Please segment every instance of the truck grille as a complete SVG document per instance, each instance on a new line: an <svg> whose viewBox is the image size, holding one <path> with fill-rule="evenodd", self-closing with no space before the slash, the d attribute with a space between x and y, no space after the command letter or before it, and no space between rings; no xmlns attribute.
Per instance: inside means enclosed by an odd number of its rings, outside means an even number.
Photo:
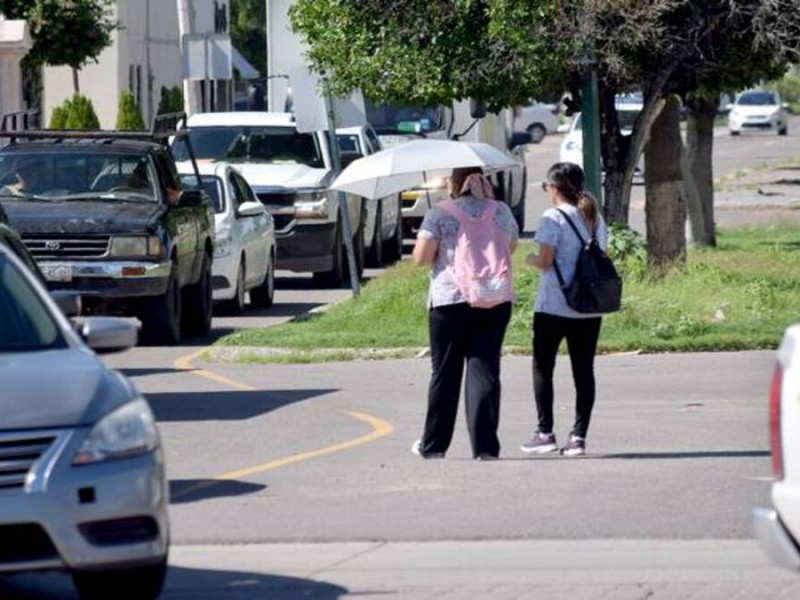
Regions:
<svg viewBox="0 0 800 600"><path fill-rule="evenodd" d="M40 436L27 437L19 436L0 436L0 490L19 489L25 486L26 478L30 470L48 449L55 440L54 436Z"/></svg>
<svg viewBox="0 0 800 600"><path fill-rule="evenodd" d="M257 196L262 203L266 205L281 206L293 206L294 203L297 197L294 192L257 192Z"/></svg>
<svg viewBox="0 0 800 600"><path fill-rule="evenodd" d="M80 237L45 235L24 235L22 240L36 259L76 259L99 258L105 256L108 251L110 236Z"/></svg>

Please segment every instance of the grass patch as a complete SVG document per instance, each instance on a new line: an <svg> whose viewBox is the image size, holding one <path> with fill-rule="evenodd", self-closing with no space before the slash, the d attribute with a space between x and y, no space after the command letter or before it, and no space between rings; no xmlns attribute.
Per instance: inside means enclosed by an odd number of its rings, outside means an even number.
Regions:
<svg viewBox="0 0 800 600"><path fill-rule="evenodd" d="M786 326L800 319L800 229L786 225L721 231L716 249L690 249L686 268L670 270L660 278L629 276L625 280L622 310L605 318L600 339L601 352L636 351L647 352L737 350L776 347ZM363 287L360 298L344 300L323 313L308 315L274 327L236 332L217 341L218 346L267 347L289 349L290 353L254 353L249 349L245 360L261 362L312 362L412 355L428 345L426 300L429 270L415 267L410 261L403 261ZM530 352L531 342L532 305L539 276L523 264L524 256L533 248L531 243L521 243L515 255L515 282L518 296L505 342L511 352Z"/></svg>

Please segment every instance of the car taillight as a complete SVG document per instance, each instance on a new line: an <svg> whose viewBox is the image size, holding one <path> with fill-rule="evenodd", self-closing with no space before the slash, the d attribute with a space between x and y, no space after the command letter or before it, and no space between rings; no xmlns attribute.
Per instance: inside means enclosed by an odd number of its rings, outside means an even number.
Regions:
<svg viewBox="0 0 800 600"><path fill-rule="evenodd" d="M783 375L783 371L782 366L778 363L775 367L772 378L770 390L769 405L770 439L771 445L772 465L773 475L776 480L782 480L784 476L783 467L781 432L781 391Z"/></svg>

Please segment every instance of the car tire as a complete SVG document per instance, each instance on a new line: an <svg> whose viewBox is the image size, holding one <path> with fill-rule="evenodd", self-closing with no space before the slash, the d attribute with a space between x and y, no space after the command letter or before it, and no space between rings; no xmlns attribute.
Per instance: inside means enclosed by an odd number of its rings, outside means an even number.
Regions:
<svg viewBox="0 0 800 600"><path fill-rule="evenodd" d="M313 281L315 285L327 288L335 288L341 286L345 279L345 273L346 253L344 248L341 222L337 220L334 237L334 241L332 253L332 269L328 271L313 272Z"/></svg>
<svg viewBox="0 0 800 600"><path fill-rule="evenodd" d="M730 133L731 136L736 136L740 135L740 132L738 131L731 130Z"/></svg>
<svg viewBox="0 0 800 600"><path fill-rule="evenodd" d="M142 326L142 338L145 342L157 345L175 345L181 341L181 326L182 300L177 278L177 264L173 263L169 274L165 293L159 296L145 299L141 316Z"/></svg>
<svg viewBox="0 0 800 600"><path fill-rule="evenodd" d="M397 213L397 218L393 234L389 239L384 242L384 258L386 262L393 263L401 260L403 251L403 226L401 206L398 200Z"/></svg>
<svg viewBox="0 0 800 600"><path fill-rule="evenodd" d="M384 242L382 232L382 208L379 203L376 213L376 218L372 242L366 253L366 266L374 268L378 268L382 266L384 260L383 255Z"/></svg>
<svg viewBox="0 0 800 600"><path fill-rule="evenodd" d="M237 271L236 286L233 298L223 302L222 307L225 314L230 315L240 315L244 312L245 304L245 272L246 268L244 256L241 257Z"/></svg>
<svg viewBox="0 0 800 600"><path fill-rule="evenodd" d="M537 144L541 142L545 137L547 133L545 127L542 125L537 123L530 125L527 129L527 131L530 135L531 143Z"/></svg>
<svg viewBox="0 0 800 600"><path fill-rule="evenodd" d="M778 130L778 135L783 136L787 136L788 134L788 126L784 126L784 127Z"/></svg>
<svg viewBox="0 0 800 600"><path fill-rule="evenodd" d="M275 281L275 259L272 254L269 258L267 270L263 283L250 291L250 299L253 306L264 308L268 308L274 303Z"/></svg>
<svg viewBox="0 0 800 600"><path fill-rule="evenodd" d="M159 596L163 587L167 572L167 558L166 557L154 564L130 568L99 571L73 571L71 575L76 589L81 600L106 600L124 595L139 600L156 600Z"/></svg>
<svg viewBox="0 0 800 600"><path fill-rule="evenodd" d="M212 260L208 253L204 252L200 277L197 283L187 286L183 292L184 308L182 321L184 330L190 335L205 336L210 333L212 324L213 310L212 267Z"/></svg>

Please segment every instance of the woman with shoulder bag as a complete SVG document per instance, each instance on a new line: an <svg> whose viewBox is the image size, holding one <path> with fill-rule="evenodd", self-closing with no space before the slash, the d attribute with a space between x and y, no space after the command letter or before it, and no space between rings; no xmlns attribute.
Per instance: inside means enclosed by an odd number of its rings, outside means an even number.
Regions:
<svg viewBox="0 0 800 600"><path fill-rule="evenodd" d="M459 211L460 218L480 219L486 210L494 210L493 222L506 235L509 255L516 245L518 237L517 224L509 207L493 198L492 186L479 167L455 169L449 179L450 195L455 199L432 207L425 216L411 257L417 265L431 265L431 271L428 295L430 340L432 371L429 387L427 412L422 437L413 444L412 451L423 458L443 458L451 443L458 407L463 372L466 363L465 401L467 422L473 457L480 460L498 458L501 446L497 435L500 401L500 359L503 340L511 314L511 301L505 301L490 308L477 308L469 304L454 275L454 257L461 224L451 211Z"/></svg>
<svg viewBox="0 0 800 600"><path fill-rule="evenodd" d="M605 251L607 247L607 228L594 199L584 188L584 173L580 167L572 163L557 163L550 168L542 186L554 206L543 213L535 237L540 253L526 256L526 263L542 272L534 307L533 330L533 386L538 418L538 428L531 440L521 445L521 450L528 454L539 454L560 451L561 455L576 456L585 454L587 433L595 400L594 362L601 325L601 314L579 313L568 305L556 271L557 266L564 281L570 282L574 277L577 260L583 245L572 225L581 232L581 238L587 240L595 237L600 247ZM566 338L576 392L575 420L566 444L559 448L554 431L553 405L554 401L553 376L559 345Z"/></svg>

